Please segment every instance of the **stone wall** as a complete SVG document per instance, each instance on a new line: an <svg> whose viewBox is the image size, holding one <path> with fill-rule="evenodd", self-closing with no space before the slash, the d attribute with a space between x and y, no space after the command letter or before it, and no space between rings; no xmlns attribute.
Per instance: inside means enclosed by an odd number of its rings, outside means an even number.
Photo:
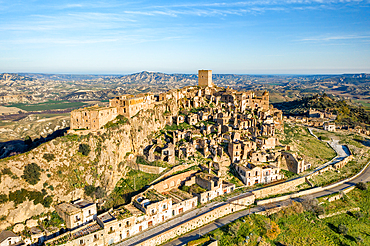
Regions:
<svg viewBox="0 0 370 246"><path fill-rule="evenodd" d="M296 189L296 186L305 183L305 177L298 177L300 178L293 179L293 180L282 183L257 190L253 191L254 196L255 194L256 199L258 199L272 195L280 194L281 193L285 193Z"/></svg>
<svg viewBox="0 0 370 246"><path fill-rule="evenodd" d="M171 239L186 233L199 227L209 223L219 218L227 215L244 209L254 201L254 195L248 195L246 196L242 196L238 199L231 199L225 204L215 208L214 209L180 225L175 227L145 241L137 245L139 246L148 246L159 245Z"/></svg>
<svg viewBox="0 0 370 246"><path fill-rule="evenodd" d="M189 171L175 175L164 180L150 187L161 193L164 192L168 191L174 188L178 188L182 183L184 181L190 177L198 171L196 170L191 170Z"/></svg>
<svg viewBox="0 0 370 246"><path fill-rule="evenodd" d="M155 174L159 174L163 172L166 168L154 166L140 164L128 162L127 165L128 166L133 169L136 170L141 171L147 173Z"/></svg>

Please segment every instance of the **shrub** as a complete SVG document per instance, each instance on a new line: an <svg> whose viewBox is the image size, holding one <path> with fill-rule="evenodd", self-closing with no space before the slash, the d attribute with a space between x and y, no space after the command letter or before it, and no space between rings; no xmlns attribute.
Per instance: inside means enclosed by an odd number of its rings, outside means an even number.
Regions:
<svg viewBox="0 0 370 246"><path fill-rule="evenodd" d="M5 168L0 172L4 175L7 175L11 176L13 174L10 169L11 168Z"/></svg>
<svg viewBox="0 0 370 246"><path fill-rule="evenodd" d="M9 201L13 201L15 204L16 205L23 203L25 201L28 194L27 190L23 189L19 190L17 190L13 192L9 192Z"/></svg>
<svg viewBox="0 0 370 246"><path fill-rule="evenodd" d="M280 233L281 231L278 225L273 221L271 221L271 228L267 231L266 236L271 240L275 240Z"/></svg>
<svg viewBox="0 0 370 246"><path fill-rule="evenodd" d="M51 153L45 153L43 156L44 159L48 161L46 162L49 162L55 159L55 155Z"/></svg>
<svg viewBox="0 0 370 246"><path fill-rule="evenodd" d="M34 205L36 205L43 202L44 198L44 194L42 192L34 191L27 191L27 196L30 201L33 200Z"/></svg>
<svg viewBox="0 0 370 246"><path fill-rule="evenodd" d="M5 203L8 201L8 196L4 194L0 194L0 204Z"/></svg>
<svg viewBox="0 0 370 246"><path fill-rule="evenodd" d="M95 192L96 188L92 185L88 185L84 187L84 190L86 195L91 197Z"/></svg>
<svg viewBox="0 0 370 246"><path fill-rule="evenodd" d="M357 211L357 212L353 214L355 218L359 219L358 220L362 218L363 217L364 217L363 213L362 213L359 211Z"/></svg>
<svg viewBox="0 0 370 246"><path fill-rule="evenodd" d="M105 196L105 192L103 188L99 186L97 188L96 186L95 195L97 199L99 199L104 197Z"/></svg>
<svg viewBox="0 0 370 246"><path fill-rule="evenodd" d="M367 190L367 184L363 182L360 182L356 184L356 188L360 189L361 190Z"/></svg>
<svg viewBox="0 0 370 246"><path fill-rule="evenodd" d="M41 172L40 174L41 168L35 163L31 163L26 166L22 176L23 180L24 179L29 183L32 185L33 185L37 184L40 179Z"/></svg>
<svg viewBox="0 0 370 246"><path fill-rule="evenodd" d="M314 206L313 209L314 212L317 216L325 214L325 209L321 206Z"/></svg>
<svg viewBox="0 0 370 246"><path fill-rule="evenodd" d="M340 234L347 235L348 231L348 229L344 224L340 224L338 227L338 231Z"/></svg>
<svg viewBox="0 0 370 246"><path fill-rule="evenodd" d="M49 208L53 201L52 197L50 196L46 196L48 197L45 197L41 203L43 206Z"/></svg>
<svg viewBox="0 0 370 246"><path fill-rule="evenodd" d="M81 144L80 143L79 148L78 153L79 151L82 155L87 156L90 152L91 150L89 145L87 144L83 144L85 143Z"/></svg>

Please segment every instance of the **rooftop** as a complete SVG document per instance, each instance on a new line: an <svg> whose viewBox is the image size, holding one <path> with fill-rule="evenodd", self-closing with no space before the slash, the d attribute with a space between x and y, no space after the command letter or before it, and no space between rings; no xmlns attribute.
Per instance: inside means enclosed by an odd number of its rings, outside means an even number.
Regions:
<svg viewBox="0 0 370 246"><path fill-rule="evenodd" d="M63 203L58 205L58 208L64 212L70 214L78 213L81 211L73 205L68 203Z"/></svg>
<svg viewBox="0 0 370 246"><path fill-rule="evenodd" d="M72 237L75 239L89 234L99 230L102 229L96 222L94 222L86 226L81 229L77 230L76 231L72 233Z"/></svg>
<svg viewBox="0 0 370 246"><path fill-rule="evenodd" d="M76 207L81 209L94 205L94 203L84 200L79 200L75 202L72 204Z"/></svg>
<svg viewBox="0 0 370 246"><path fill-rule="evenodd" d="M172 199L174 205L175 204L179 203L185 200L191 199L193 196L190 194L184 191L177 189L172 189L172 190L168 192L165 194L167 197Z"/></svg>
<svg viewBox="0 0 370 246"><path fill-rule="evenodd" d="M108 222L116 220L116 218L108 212L104 213L98 216L98 220L99 218L102 222L103 223L108 223Z"/></svg>
<svg viewBox="0 0 370 246"><path fill-rule="evenodd" d="M18 237L17 235L10 231L5 230L1 232L0 233L0 243L1 243L5 240L10 237Z"/></svg>

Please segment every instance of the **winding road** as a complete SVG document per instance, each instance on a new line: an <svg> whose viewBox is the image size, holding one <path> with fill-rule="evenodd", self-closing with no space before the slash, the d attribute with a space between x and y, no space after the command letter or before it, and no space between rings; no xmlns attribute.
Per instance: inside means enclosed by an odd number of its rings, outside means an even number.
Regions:
<svg viewBox="0 0 370 246"><path fill-rule="evenodd" d="M226 216L199 228L167 243L163 246L177 246L186 244L186 243L199 238L200 236L212 231L242 217L271 208L288 206L293 201L302 201L305 197L300 197L258 206L237 212ZM143 242L172 228L181 224L213 209L225 204L227 202L213 202L203 207L195 209L189 212L179 216L164 223L134 236L118 244L120 246L133 246ZM313 198L316 198L335 193L353 186L357 183L370 181L370 166L366 166L368 167L358 176L350 181L344 183L338 182L338 186L332 185L328 186L329 188L322 191L308 195ZM308 175L318 171L327 166L337 163L351 154L347 147L343 145L339 145L339 140L333 140L328 144L337 152L337 156L330 161L315 169L311 172ZM316 136L309 129L312 135Z"/></svg>

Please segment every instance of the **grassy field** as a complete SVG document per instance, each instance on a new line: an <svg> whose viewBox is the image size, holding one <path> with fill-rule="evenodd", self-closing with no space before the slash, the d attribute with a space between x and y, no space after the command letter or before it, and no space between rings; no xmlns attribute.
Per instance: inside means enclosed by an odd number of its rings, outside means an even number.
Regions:
<svg viewBox="0 0 370 246"><path fill-rule="evenodd" d="M320 175L313 177L311 181L317 186L323 186L348 177L352 176L360 171L363 166L365 166L368 161L370 161L370 149L368 145L368 139L364 137L352 133L346 132L329 132L315 129L313 130L314 134L321 138L332 139L340 140L339 144L346 144L352 152L354 159L345 166L339 170L328 171Z"/></svg>
<svg viewBox="0 0 370 246"><path fill-rule="evenodd" d="M284 135L280 134L277 136L281 138L280 142L283 144L293 146L293 149L297 150L300 155L305 156L307 161L311 163L314 166L325 163L335 157L336 155L335 151L325 143L319 140L314 137L308 132L307 128L295 125L284 124Z"/></svg>
<svg viewBox="0 0 370 246"><path fill-rule="evenodd" d="M276 246L289 245L296 246L313 245L317 246L328 245L370 245L370 219L369 215L370 209L370 189L363 191L356 189L351 192L343 199L335 201L331 203L325 202L319 206L323 207L327 214L341 210L347 210L357 207L361 208L359 214L349 212L323 219L318 219L317 215L311 210L310 206L303 206L299 203L293 203L293 205L275 214L269 216L255 215L248 216L222 227L205 235L205 238L210 237L219 241L219 245L223 246L234 245L255 245ZM339 230L339 226L347 228L347 232Z"/></svg>
<svg viewBox="0 0 370 246"><path fill-rule="evenodd" d="M46 102L37 104L15 104L7 105L7 107L14 107L27 111L35 111L52 110L61 109L78 108L83 106L87 104L82 102L78 102L58 101L51 101L51 100Z"/></svg>
<svg viewBox="0 0 370 246"><path fill-rule="evenodd" d="M151 174L135 170L130 169L125 178L123 178L117 183L115 188L111 194L110 194L109 198L105 207L109 208L114 207L120 205L129 203L132 196L137 194L143 191L144 187L156 179L161 175L159 174Z"/></svg>
<svg viewBox="0 0 370 246"><path fill-rule="evenodd" d="M363 105L364 106L366 110L370 110L370 102L368 101L358 100L354 100L354 101Z"/></svg>

